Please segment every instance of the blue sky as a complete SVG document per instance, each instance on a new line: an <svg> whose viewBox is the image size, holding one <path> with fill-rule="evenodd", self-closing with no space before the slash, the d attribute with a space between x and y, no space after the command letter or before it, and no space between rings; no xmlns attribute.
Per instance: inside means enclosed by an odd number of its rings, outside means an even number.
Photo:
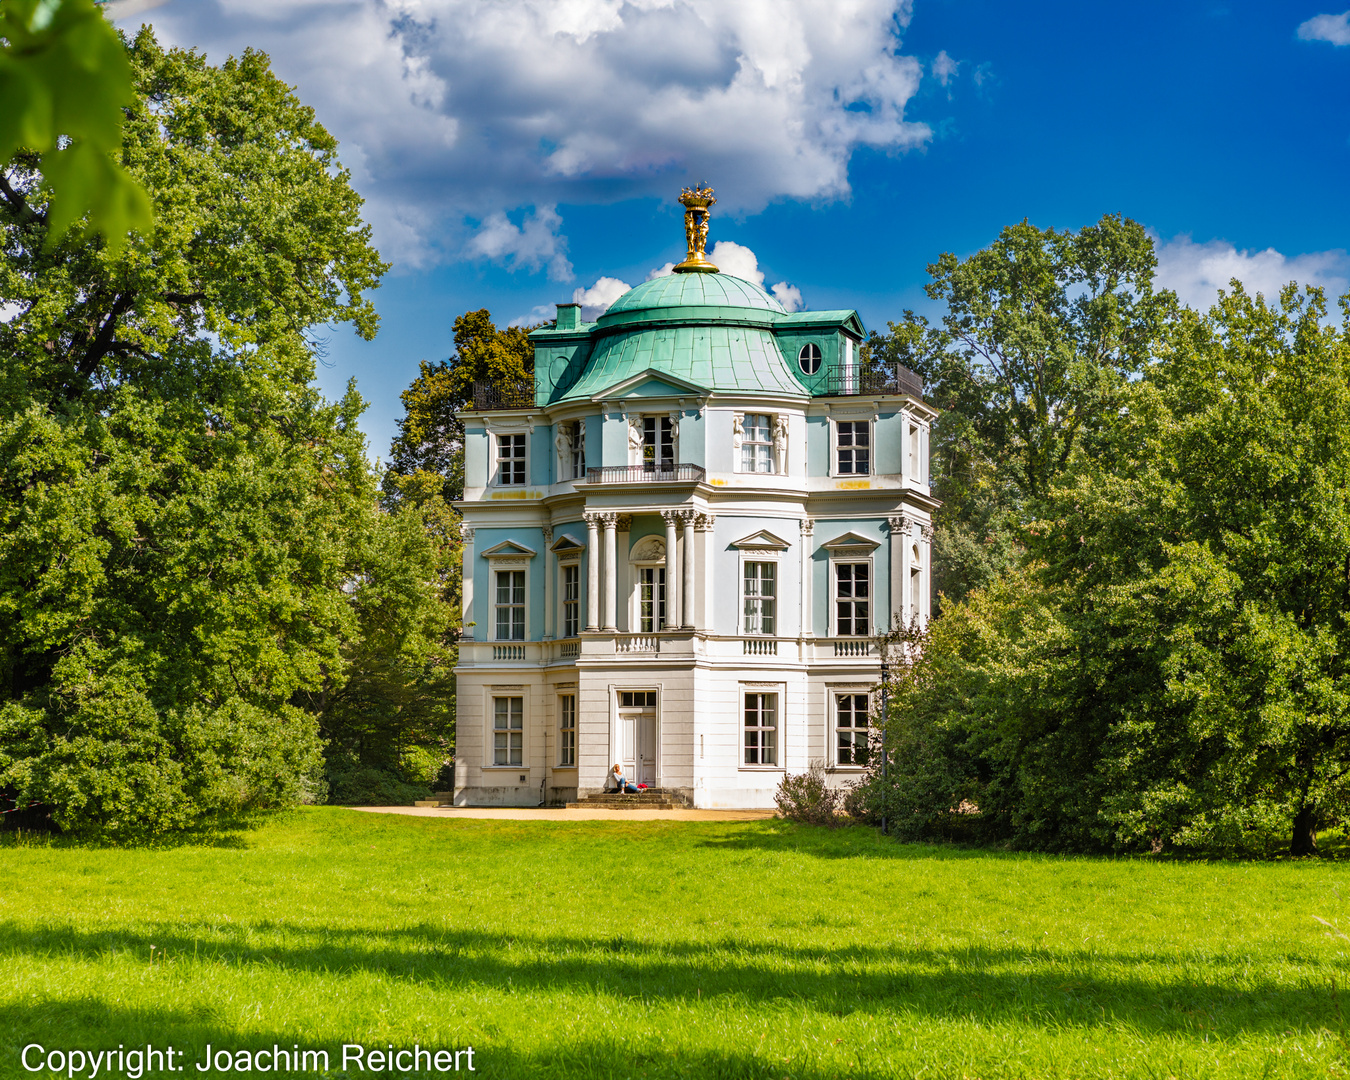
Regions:
<svg viewBox="0 0 1350 1080"><path fill-rule="evenodd" d="M1130 216L1156 233L1162 281L1199 306L1233 275L1267 292L1292 278L1340 292L1350 287L1350 15L1312 3L1015 3L965 0L414 0L173 0L122 23L152 22L163 41L202 48L215 63L247 46L259 47L338 138L391 271L375 298L383 326L372 344L335 331L318 382L333 395L353 376L371 406L363 422L373 457L387 454L405 388L420 362L449 355L455 315L486 306L501 325L580 297L592 316L623 289L682 256L679 186L703 178L719 193L710 239L723 243L722 264L809 308L857 308L868 327L881 329L907 306L925 310L925 266L944 250L966 255L991 242L1001 227L1028 217L1035 225L1075 229L1111 212Z"/></svg>

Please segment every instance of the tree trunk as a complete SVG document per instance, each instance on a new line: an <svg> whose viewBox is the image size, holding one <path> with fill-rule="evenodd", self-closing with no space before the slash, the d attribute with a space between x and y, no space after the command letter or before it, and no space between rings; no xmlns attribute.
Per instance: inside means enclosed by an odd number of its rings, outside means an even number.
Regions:
<svg viewBox="0 0 1350 1080"><path fill-rule="evenodd" d="M1314 807L1305 802L1294 818L1290 848L1290 854L1294 856L1317 855Z"/></svg>

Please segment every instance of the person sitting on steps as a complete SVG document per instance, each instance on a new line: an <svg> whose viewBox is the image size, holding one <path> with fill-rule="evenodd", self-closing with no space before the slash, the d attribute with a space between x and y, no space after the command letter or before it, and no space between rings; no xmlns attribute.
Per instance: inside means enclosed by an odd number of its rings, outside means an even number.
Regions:
<svg viewBox="0 0 1350 1080"><path fill-rule="evenodd" d="M615 763L612 770L612 775L615 783L617 793L639 793L639 788L631 783L624 774L622 767L620 763Z"/></svg>

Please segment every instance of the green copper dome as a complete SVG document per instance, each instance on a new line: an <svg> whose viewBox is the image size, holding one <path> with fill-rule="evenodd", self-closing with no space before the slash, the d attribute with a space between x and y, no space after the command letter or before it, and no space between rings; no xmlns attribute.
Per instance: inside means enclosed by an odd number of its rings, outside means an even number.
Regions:
<svg viewBox="0 0 1350 1080"><path fill-rule="evenodd" d="M761 319L787 313L782 305L757 284L723 273L667 274L642 283L621 296L597 321L600 327L649 319L688 319L690 312L670 309L706 308L733 309L747 313L758 312ZM720 317L737 317L729 311ZM708 317L718 319L718 315L708 311Z"/></svg>

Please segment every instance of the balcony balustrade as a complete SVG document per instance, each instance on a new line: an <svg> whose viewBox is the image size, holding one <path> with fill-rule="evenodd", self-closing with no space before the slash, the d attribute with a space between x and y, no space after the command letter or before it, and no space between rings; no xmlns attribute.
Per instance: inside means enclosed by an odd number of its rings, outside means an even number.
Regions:
<svg viewBox="0 0 1350 1080"><path fill-rule="evenodd" d="M611 466L587 468L586 484L652 483L663 482L702 482L706 477L706 470L699 466L685 463L675 464L657 465Z"/></svg>
<svg viewBox="0 0 1350 1080"><path fill-rule="evenodd" d="M924 391L923 381L918 375L902 365L897 364L892 368L836 368L828 371L815 393L819 396L846 396L870 394L893 395L911 395L922 399Z"/></svg>
<svg viewBox="0 0 1350 1080"><path fill-rule="evenodd" d="M505 410L526 409L535 407L535 387L532 380L519 380L512 382L493 382L475 381L473 385L473 410L478 412Z"/></svg>

